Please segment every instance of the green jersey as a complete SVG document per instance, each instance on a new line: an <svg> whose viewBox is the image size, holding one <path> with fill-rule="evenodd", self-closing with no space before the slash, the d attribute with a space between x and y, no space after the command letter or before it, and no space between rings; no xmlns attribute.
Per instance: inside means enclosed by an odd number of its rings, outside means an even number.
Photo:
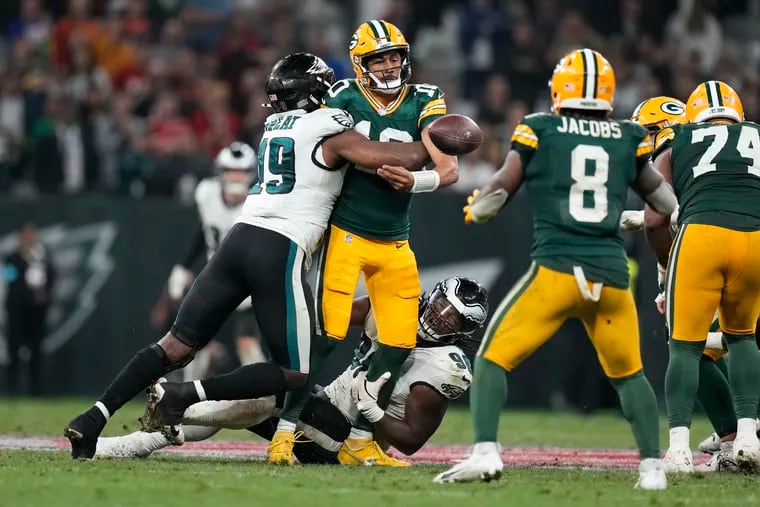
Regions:
<svg viewBox="0 0 760 507"><path fill-rule="evenodd" d="M628 288L627 256L619 229L619 220L626 203L628 190L636 178L638 168L648 160L652 151L652 144L646 128L629 121L604 120L540 113L527 116L518 124L512 137L512 148L520 153L528 192L533 206L534 222L532 257L537 263L553 270L572 274L576 266L581 267L587 279L620 288Z"/></svg>
<svg viewBox="0 0 760 507"><path fill-rule="evenodd" d="M670 162L674 189L679 202L679 224L695 223L712 225L742 231L760 231L760 125L746 121L741 123L725 124L699 123L673 126L668 144L672 148Z"/></svg>
<svg viewBox="0 0 760 507"><path fill-rule="evenodd" d="M447 112L441 89L431 85L414 84L406 85L396 99L389 105L383 106L354 79L346 79L335 83L324 98L325 106L346 110L353 117L356 131L373 140L385 142L411 142L421 140L421 131L429 123ZM390 184L374 173L377 168L364 168L356 167L347 171L342 190L335 207L331 221L334 225L365 238L380 240L408 240L410 227L409 213L412 193L395 191Z"/></svg>

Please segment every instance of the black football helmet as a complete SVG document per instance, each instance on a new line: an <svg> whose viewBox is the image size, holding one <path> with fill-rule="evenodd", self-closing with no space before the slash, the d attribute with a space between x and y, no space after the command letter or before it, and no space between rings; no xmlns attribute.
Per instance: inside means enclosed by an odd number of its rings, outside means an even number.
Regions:
<svg viewBox="0 0 760 507"><path fill-rule="evenodd" d="M297 109L303 109L308 112L318 109L326 92L335 81L335 73L321 58L309 53L295 53L287 56L278 61L273 67L265 84L265 90L269 98L271 106L275 112L284 112Z"/></svg>
<svg viewBox="0 0 760 507"><path fill-rule="evenodd" d="M422 344L433 345L438 344L442 345L455 343L468 339L485 324L488 312L488 297L486 289L476 281L465 277L450 277L438 282L428 297L421 298L419 317L419 335Z"/></svg>

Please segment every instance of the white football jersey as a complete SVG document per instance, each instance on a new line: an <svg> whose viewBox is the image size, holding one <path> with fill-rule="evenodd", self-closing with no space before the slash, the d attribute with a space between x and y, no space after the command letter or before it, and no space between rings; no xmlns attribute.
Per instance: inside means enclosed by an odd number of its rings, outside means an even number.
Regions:
<svg viewBox="0 0 760 507"><path fill-rule="evenodd" d="M418 347L412 350L401 368L399 377L394 387L386 411L391 415L400 419L404 418L406 401L413 386L417 384L424 384L438 392L447 399L454 399L466 392L472 381L472 374L469 362L462 350L454 344L436 347ZM365 321L365 331L360 348L356 352L353 364L324 389L333 405L337 407L351 423L355 422L359 412L350 393L353 369L358 365L368 363L377 346L377 331L373 312L371 309Z"/></svg>
<svg viewBox="0 0 760 507"><path fill-rule="evenodd" d="M219 177L210 177L202 180L197 184L195 191L195 199L200 219L206 247L207 259L210 259L241 213L243 207L243 203L233 206L227 205L223 199L223 183ZM238 306L237 310L244 310L252 307L251 299L249 296Z"/></svg>
<svg viewBox="0 0 760 507"><path fill-rule="evenodd" d="M238 221L275 231L289 238L309 255L315 251L324 233L336 199L341 189L346 167L335 170L327 166L323 158L321 146L326 138L353 128L353 120L349 114L340 109L324 108L308 113L300 110L272 114L266 120L264 133L259 149L258 181L252 188Z"/></svg>
<svg viewBox="0 0 760 507"><path fill-rule="evenodd" d="M207 253L207 259L211 258L221 241L227 234L242 211L243 203L233 206L227 205L223 199L223 184L219 176L202 179L197 185L195 191L195 199L202 227Z"/></svg>

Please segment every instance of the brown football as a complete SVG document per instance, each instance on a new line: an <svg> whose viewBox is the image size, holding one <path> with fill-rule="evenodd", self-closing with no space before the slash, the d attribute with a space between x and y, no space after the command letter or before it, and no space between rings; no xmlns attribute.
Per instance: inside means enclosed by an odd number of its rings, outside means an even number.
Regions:
<svg viewBox="0 0 760 507"><path fill-rule="evenodd" d="M471 152L475 150L482 144L484 139L482 130L472 119L467 116L458 114L449 114L441 117L431 123L429 131L430 138L434 145L444 153L450 155L463 155Z"/></svg>

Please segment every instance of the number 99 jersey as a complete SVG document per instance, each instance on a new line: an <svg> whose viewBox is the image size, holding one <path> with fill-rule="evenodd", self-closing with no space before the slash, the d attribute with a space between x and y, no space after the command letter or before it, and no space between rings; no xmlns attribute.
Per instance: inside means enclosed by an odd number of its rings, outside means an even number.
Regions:
<svg viewBox="0 0 760 507"><path fill-rule="evenodd" d="M619 228L619 220L627 199L628 190L636 178L638 169L650 159L653 148L648 131L642 126L629 121L608 120L566 115L538 113L526 116L517 126L511 140L511 148L520 154L525 180L533 207L534 219L534 233L531 257L539 264L556 271L573 274L573 266L580 266L588 280L619 288L628 288L628 271L627 258Z"/></svg>
<svg viewBox="0 0 760 507"><path fill-rule="evenodd" d="M330 168L325 162L322 155L322 143L329 137L353 128L354 124L350 115L343 110L328 108L306 113L302 110L271 114L265 122L265 130L258 149L258 169L257 180L251 188L238 221L272 230L286 236L309 254L313 253L325 230L336 199L341 189L347 165L342 168Z"/></svg>

